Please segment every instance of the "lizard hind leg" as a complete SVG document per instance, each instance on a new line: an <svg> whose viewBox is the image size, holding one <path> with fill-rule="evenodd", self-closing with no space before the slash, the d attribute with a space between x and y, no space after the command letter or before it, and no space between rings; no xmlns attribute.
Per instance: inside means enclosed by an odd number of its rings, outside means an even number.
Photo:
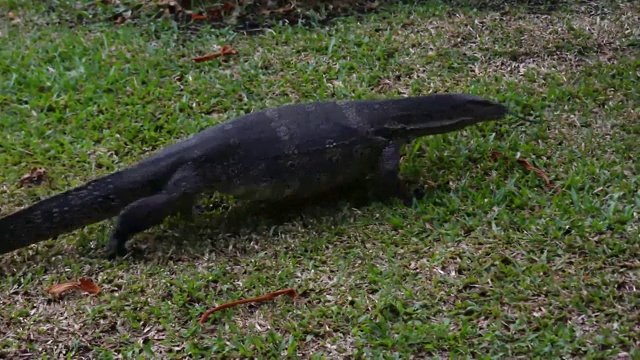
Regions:
<svg viewBox="0 0 640 360"><path fill-rule="evenodd" d="M138 233L160 224L169 216L181 214L190 219L194 203L198 195L202 191L204 183L197 170L191 165L186 165L176 171L165 186L162 191L154 195L140 199L130 204L122 210L118 217L115 228L110 237L105 250L107 257L111 259L117 256L123 256L127 253L125 245L128 240Z"/></svg>

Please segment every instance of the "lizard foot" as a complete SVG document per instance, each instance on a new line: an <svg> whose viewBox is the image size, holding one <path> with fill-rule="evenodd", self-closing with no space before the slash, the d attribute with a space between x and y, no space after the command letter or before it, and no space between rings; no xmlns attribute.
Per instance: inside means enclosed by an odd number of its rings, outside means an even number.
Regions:
<svg viewBox="0 0 640 360"><path fill-rule="evenodd" d="M417 200L422 199L426 196L426 193L422 187L417 187L413 189L412 194L411 196L405 196L401 199L404 205L410 208L413 204L413 200Z"/></svg>
<svg viewBox="0 0 640 360"><path fill-rule="evenodd" d="M125 242L113 235L110 238L108 243L105 249L105 254L107 259L111 260L117 257L122 257L126 255L127 251L125 246Z"/></svg>

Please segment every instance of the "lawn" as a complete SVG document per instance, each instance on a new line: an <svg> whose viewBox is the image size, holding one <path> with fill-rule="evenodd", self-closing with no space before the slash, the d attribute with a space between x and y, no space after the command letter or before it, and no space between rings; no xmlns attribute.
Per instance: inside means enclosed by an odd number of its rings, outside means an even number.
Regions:
<svg viewBox="0 0 640 360"><path fill-rule="evenodd" d="M303 208L284 218L256 213L225 196L204 199L203 214L188 222L174 218L131 241L144 255L109 261L100 256L113 223L109 220L0 257L0 357L49 358L246 358L585 358L640 359L640 175L636 161L640 153L640 4L627 1L582 2L541 12L520 4L505 8L463 6L445 1L400 2L367 14L347 16L319 26L276 25L262 32L180 25L170 19L138 18L120 25L106 18L108 5L92 20L73 1L47 4L23 0L0 2L0 214L4 216L46 197L123 168L166 145L241 114L290 103L331 99L383 98L446 92L471 93L506 103L517 112L539 121L531 124L509 119L419 140L405 148L401 174L409 183L424 187L427 195L412 205L371 203L356 207L347 201ZM197 321L206 310L226 302L256 296L292 287L300 294L295 300L284 296L256 305L242 305L215 313L201 327ZM95 297L75 290L55 300L45 290L52 285L82 278L89 277L103 290ZM21 188L17 180L34 167L45 167L50 182ZM216 51L229 43L238 53L200 64L190 59ZM558 191L550 191L540 177L513 161L519 156L544 172ZM492 159L492 150L512 161Z"/></svg>

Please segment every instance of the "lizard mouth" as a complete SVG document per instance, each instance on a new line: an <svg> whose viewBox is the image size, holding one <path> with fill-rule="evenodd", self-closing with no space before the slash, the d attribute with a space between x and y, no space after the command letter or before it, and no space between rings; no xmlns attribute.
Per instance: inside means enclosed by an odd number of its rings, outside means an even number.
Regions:
<svg viewBox="0 0 640 360"><path fill-rule="evenodd" d="M476 118L467 116L452 118L439 118L432 115L428 115L421 121L414 120L412 121L401 121L403 122L392 121L388 123L383 127L375 132L375 135L390 138L400 138L411 139L423 136L438 134L454 131L475 123L480 121Z"/></svg>

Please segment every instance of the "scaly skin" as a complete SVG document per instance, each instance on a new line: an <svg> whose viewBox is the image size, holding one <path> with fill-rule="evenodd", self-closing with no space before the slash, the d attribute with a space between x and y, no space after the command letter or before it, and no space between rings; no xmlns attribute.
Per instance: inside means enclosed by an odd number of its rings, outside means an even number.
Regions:
<svg viewBox="0 0 640 360"><path fill-rule="evenodd" d="M232 195L239 199L272 201L309 197L351 182L366 179L376 197L382 199L401 195L399 179L400 147L418 137L449 132L486 121L501 119L510 112L505 106L479 97L463 94L439 94L398 99L310 103L290 105L248 114L212 127L160 151L131 167L54 196L0 219L0 255L118 215L118 220L106 248L108 258L126 254L125 243L137 233L159 224L167 217L180 213L189 214L197 196L204 192L219 192Z"/></svg>

